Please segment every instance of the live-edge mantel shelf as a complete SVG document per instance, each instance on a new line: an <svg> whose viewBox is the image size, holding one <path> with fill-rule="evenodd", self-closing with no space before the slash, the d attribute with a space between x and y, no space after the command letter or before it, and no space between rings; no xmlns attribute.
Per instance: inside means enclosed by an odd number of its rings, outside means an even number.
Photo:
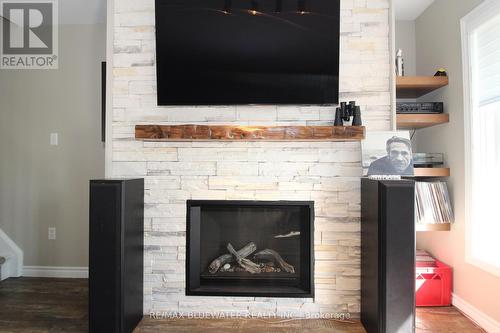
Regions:
<svg viewBox="0 0 500 333"><path fill-rule="evenodd" d="M365 138L365 126L244 126L222 125L188 125L135 125L135 138L139 140L152 141L181 141L204 140L241 141L347 141L359 141Z"/></svg>

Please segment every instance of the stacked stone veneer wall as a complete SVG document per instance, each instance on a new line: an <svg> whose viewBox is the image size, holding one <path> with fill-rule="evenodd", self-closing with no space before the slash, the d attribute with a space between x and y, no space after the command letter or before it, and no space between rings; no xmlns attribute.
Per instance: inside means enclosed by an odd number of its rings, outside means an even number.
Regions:
<svg viewBox="0 0 500 333"><path fill-rule="evenodd" d="M112 176L144 177L146 181L145 208L145 311L185 311L293 313L300 316L309 313L359 312L360 294L360 144L340 142L140 142L134 139L134 124L179 124L183 123L252 125L293 124L333 124L334 107L307 106L229 106L157 107L156 102L154 0L115 0L114 5L112 151ZM310 200L315 200L315 273L316 295L314 299L291 299L240 297L187 297L184 293L185 279L186 199ZM369 130L389 130L391 122L390 94L389 17L389 0L341 0L341 41L340 100L357 100L362 107L364 123Z"/></svg>

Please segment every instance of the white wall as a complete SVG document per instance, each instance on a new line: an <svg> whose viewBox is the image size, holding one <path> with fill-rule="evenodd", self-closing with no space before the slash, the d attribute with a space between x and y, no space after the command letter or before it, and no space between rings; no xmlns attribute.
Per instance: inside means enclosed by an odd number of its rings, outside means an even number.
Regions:
<svg viewBox="0 0 500 333"><path fill-rule="evenodd" d="M495 276L465 262L464 180L464 115L460 24L460 19L481 2L481 0L456 1L452 0L436 0L416 21L417 72L422 75L432 75L438 67L445 67L448 71L450 82L449 86L427 97L426 100L441 100L445 102L445 109L450 115L450 123L418 131L416 139L419 151L434 152L444 152L448 166L451 168L451 176L448 183L454 205L455 221L450 232L439 232L419 233L418 238L418 246L428 250L439 259L452 266L454 270L454 293L464 300L495 320L500 321L500 277Z"/></svg>
<svg viewBox="0 0 500 333"><path fill-rule="evenodd" d="M114 51L112 171L114 176L146 177L146 215L145 311L258 311L278 313L288 310L300 315L312 312L359 312L360 290L360 191L359 187L361 172L359 143L305 142L143 142L134 140L134 126L141 123L172 124L192 123L203 124L265 125L292 124L300 125L333 124L335 106L285 106L157 107L156 102L154 0L115 0ZM186 199L312 200L316 201L315 266L316 299L297 299L214 297L187 297L184 293L185 277ZM342 0L341 35L340 99L344 101L355 100L362 106L363 118L369 130L389 130L391 126L391 102L389 80L393 66L389 60L389 0Z"/></svg>
<svg viewBox="0 0 500 333"><path fill-rule="evenodd" d="M0 228L24 250L24 264L31 266L88 266L88 179L104 176L104 150L100 138L100 71L101 61L105 60L105 24L60 25L59 36L59 70L0 70L0 150L2 158L0 162ZM56 147L49 145L50 132L58 132L60 144ZM57 227L57 240L48 240L48 226Z"/></svg>
<svg viewBox="0 0 500 333"><path fill-rule="evenodd" d="M395 46L396 52L399 48L403 50L403 54L405 71L405 76L413 76L417 75L416 70L416 46L415 25L415 21L396 21L395 28Z"/></svg>

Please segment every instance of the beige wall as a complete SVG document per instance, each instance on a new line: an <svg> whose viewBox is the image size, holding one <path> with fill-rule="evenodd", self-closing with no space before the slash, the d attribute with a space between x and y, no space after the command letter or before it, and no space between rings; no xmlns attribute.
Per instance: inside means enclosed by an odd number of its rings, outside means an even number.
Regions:
<svg viewBox="0 0 500 333"><path fill-rule="evenodd" d="M449 87L443 89L432 96L426 96L427 101L441 100L445 102L445 108L450 114L450 124L443 125L419 131L417 135L418 151L437 152L445 152L447 162L451 169L452 175L449 181L456 217L455 223L452 227L451 232L422 233L418 235L418 245L428 250L439 259L453 266L454 272L454 293L480 310L500 322L500 277L495 276L465 262L464 211L464 121L460 20L465 15L481 2L481 0L437 0L416 20L417 74L422 75L433 75L437 68L443 66L448 70L450 81Z"/></svg>
<svg viewBox="0 0 500 333"><path fill-rule="evenodd" d="M42 266L88 266L88 179L104 176L104 149L100 139L100 64L105 58L105 25L67 25L60 27L59 54L59 70L0 70L0 151L1 155L0 170L0 228L24 250L25 265ZM59 132L59 146L49 146L50 132ZM48 241L48 226L57 227L57 239Z"/></svg>

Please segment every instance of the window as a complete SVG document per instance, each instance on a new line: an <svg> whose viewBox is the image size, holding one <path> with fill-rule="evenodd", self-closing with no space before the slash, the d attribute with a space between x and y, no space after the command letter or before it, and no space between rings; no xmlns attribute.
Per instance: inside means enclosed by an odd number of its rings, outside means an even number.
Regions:
<svg viewBox="0 0 500 333"><path fill-rule="evenodd" d="M500 2L493 0L484 3L462 19L462 39L464 72L465 120L466 210L466 251L467 261L500 276L500 192Z"/></svg>

